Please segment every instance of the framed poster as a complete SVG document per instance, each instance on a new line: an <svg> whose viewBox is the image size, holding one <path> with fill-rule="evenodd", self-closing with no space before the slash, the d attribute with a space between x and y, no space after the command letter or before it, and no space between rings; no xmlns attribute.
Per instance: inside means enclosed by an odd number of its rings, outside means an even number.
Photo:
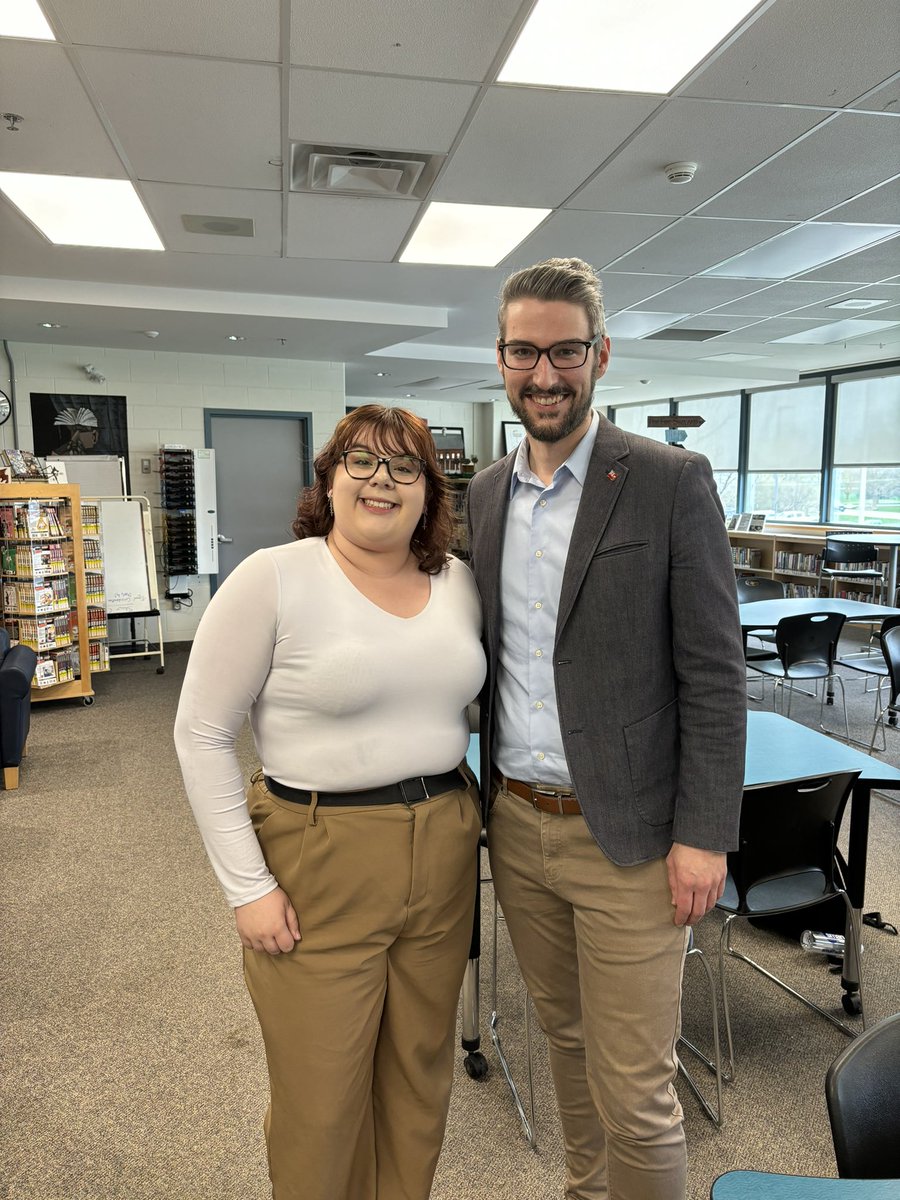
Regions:
<svg viewBox="0 0 900 1200"><path fill-rule="evenodd" d="M125 459L126 485L130 484L129 473L126 396L36 393L30 394L35 455L43 458L49 456L117 455Z"/></svg>
<svg viewBox="0 0 900 1200"><path fill-rule="evenodd" d="M450 427L446 426L436 427L428 426L434 440L435 446L438 451L459 451L463 457L465 453L465 443L463 427Z"/></svg>
<svg viewBox="0 0 900 1200"><path fill-rule="evenodd" d="M503 445L503 453L506 454L515 449L525 437L525 429L521 422L515 421L501 421L501 429Z"/></svg>

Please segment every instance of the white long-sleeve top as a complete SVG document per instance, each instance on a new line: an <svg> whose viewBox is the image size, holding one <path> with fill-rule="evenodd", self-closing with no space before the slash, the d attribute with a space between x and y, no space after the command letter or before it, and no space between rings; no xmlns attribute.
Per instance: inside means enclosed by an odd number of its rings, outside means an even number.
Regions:
<svg viewBox="0 0 900 1200"><path fill-rule="evenodd" d="M256 900L278 886L267 867L251 825L235 740L248 716L264 774L289 786L320 791L353 791L451 770L465 757L469 735L465 706L477 696L485 677L479 600L471 573L462 562L451 558L448 569L430 577L430 600L416 617L400 618L384 611L360 593L336 564L323 539L311 538L251 554L229 575L208 606L194 640L176 716L175 741L187 793L208 854L230 905L237 906Z"/></svg>

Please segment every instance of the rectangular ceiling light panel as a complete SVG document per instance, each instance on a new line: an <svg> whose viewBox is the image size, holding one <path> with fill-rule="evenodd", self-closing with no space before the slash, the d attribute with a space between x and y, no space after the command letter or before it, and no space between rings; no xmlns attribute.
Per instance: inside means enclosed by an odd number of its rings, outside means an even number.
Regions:
<svg viewBox="0 0 900 1200"><path fill-rule="evenodd" d="M37 0L5 0L0 6L0 36L40 40L57 40Z"/></svg>
<svg viewBox="0 0 900 1200"><path fill-rule="evenodd" d="M564 88L667 94L757 6L759 0L681 0L676 5L669 0L644 0L640 3L624 4L619 0L539 0L499 73L498 82Z"/></svg>
<svg viewBox="0 0 900 1200"><path fill-rule="evenodd" d="M717 265L701 273L706 276L778 280L790 278L873 244L900 234L900 225L853 224L816 222L798 226Z"/></svg>
<svg viewBox="0 0 900 1200"><path fill-rule="evenodd" d="M400 262L454 265L495 266L504 258L545 219L551 210L547 209L432 202L428 206L415 232L400 257Z"/></svg>
<svg viewBox="0 0 900 1200"><path fill-rule="evenodd" d="M0 189L49 241L55 244L130 249L165 250L133 186L129 181L79 177L0 172Z"/></svg>

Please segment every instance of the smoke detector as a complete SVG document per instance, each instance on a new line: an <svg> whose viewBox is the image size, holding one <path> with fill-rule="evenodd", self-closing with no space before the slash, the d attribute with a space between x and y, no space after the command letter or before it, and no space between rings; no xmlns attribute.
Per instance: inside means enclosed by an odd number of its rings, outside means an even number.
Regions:
<svg viewBox="0 0 900 1200"><path fill-rule="evenodd" d="M676 185L688 183L692 181L698 168L698 164L694 162L681 161L666 165L663 169L669 183Z"/></svg>

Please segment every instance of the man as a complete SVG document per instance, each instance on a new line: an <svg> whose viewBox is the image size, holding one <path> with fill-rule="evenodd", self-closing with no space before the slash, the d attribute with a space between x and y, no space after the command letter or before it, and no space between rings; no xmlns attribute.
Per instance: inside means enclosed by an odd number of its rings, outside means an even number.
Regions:
<svg viewBox="0 0 900 1200"><path fill-rule="evenodd" d="M515 452L475 477L469 488L470 551L484 607L489 676L482 708L482 780L491 780L488 838L493 878L522 972L549 1041L551 1068L564 1129L568 1200L677 1200L684 1195L686 1163L681 1109L674 1090L682 970L690 926L712 908L723 890L727 851L736 847L744 765L745 673L732 562L710 464L702 456L622 432L591 408L594 386L610 361L598 278L588 263L554 259L511 275L502 288L497 361L511 405L528 434Z"/></svg>

